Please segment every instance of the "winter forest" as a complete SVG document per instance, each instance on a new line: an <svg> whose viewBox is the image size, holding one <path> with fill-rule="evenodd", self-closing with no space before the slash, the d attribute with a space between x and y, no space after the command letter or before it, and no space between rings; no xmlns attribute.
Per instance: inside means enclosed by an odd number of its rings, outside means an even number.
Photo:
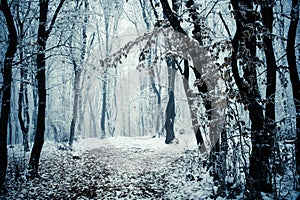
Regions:
<svg viewBox="0 0 300 200"><path fill-rule="evenodd" d="M250 199L300 199L300 61L299 0L68 0L1 0L0 9L0 199Z"/></svg>

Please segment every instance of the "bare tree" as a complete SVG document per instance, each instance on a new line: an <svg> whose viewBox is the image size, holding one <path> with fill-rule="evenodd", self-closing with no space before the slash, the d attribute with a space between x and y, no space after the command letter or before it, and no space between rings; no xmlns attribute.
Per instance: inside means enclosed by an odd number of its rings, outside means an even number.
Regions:
<svg viewBox="0 0 300 200"><path fill-rule="evenodd" d="M50 24L49 28L47 30L47 20L49 8L49 0L39 0L39 22L37 43L38 47L37 62L37 71L38 93L38 107L37 124L35 136L34 143L31 153L29 164L30 174L31 177L39 177L38 171L38 167L41 153L44 142L45 123L46 111L46 78L45 74L46 60L45 54L46 46L47 41L52 30L59 13L65 1L66 0L61 0L58 5L56 9Z"/></svg>
<svg viewBox="0 0 300 200"><path fill-rule="evenodd" d="M299 1L297 0L292 0L291 17L290 25L289 27L287 41L287 46L286 51L290 76L292 87L294 101L296 112L296 139L295 146L296 164L296 168L298 176L298 189L300 189L300 85L299 72L297 67L296 56L295 47L295 43L297 35L297 30L299 18Z"/></svg>
<svg viewBox="0 0 300 200"><path fill-rule="evenodd" d="M12 67L14 56L17 50L18 38L14 20L9 7L7 0L1 0L0 8L4 15L9 34L9 42L7 50L5 56L4 60L3 77L3 84L1 89L2 95L1 109L0 126L0 161L1 159L0 166L0 183L1 191L4 186L5 179L8 161L7 154L7 134L8 122L10 111L11 88L12 76Z"/></svg>
<svg viewBox="0 0 300 200"><path fill-rule="evenodd" d="M77 63L72 51L70 52L72 57L72 60L74 71L75 76L74 81L74 86L73 90L74 92L73 113L73 117L71 123L70 130L69 145L72 146L74 138L76 125L78 116L78 110L80 98L80 81L83 68L83 65L85 57L87 41L87 33L88 13L87 15L89 2L86 0L84 2L84 19L81 31L82 46L81 49L80 60L79 64ZM74 35L70 36L73 37L73 36Z"/></svg>

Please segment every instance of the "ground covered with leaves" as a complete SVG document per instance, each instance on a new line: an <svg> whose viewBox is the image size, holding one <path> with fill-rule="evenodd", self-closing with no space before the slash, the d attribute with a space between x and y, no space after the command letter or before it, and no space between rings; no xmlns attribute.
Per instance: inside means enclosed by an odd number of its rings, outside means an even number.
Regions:
<svg viewBox="0 0 300 200"><path fill-rule="evenodd" d="M200 189L201 184L197 183L197 187L191 187L187 183L186 173L189 173L181 166L187 164L184 157L187 145L182 141L181 146L177 144L168 145L168 148L162 148L163 140L162 138L159 145L156 141L152 141L155 145L138 139L135 143L130 144L126 141L119 143L110 142L103 145L94 145L88 140L89 146L65 150L52 143L46 143L41 160L39 169L41 177L34 179L30 179L26 177L26 163L29 156L23 153L15 147L9 149L10 159L7 176L7 180L6 184L8 192L0 197L3 199L172 199L177 197L192 198L201 195L205 195L209 198L209 191L205 193L205 189ZM198 180L192 180L194 183Z"/></svg>
<svg viewBox="0 0 300 200"><path fill-rule="evenodd" d="M1 199L227 199L229 192L226 197L221 197L216 194L218 187L213 180L209 170L203 166L203 161L197 150L185 142L184 138L181 138L180 143L163 146L163 140L139 140L129 143L127 139L122 142L118 140L108 142L104 140L98 141L93 140L83 142L88 146L82 146L82 143L77 143L77 147L72 150L58 146L53 143L46 143L44 148L39 170L41 177L34 179L30 179L26 177L26 163L29 156L23 153L15 147L9 149L10 160L8 169L6 185L8 192L0 196ZM230 197L230 199L242 199L242 189Z"/></svg>

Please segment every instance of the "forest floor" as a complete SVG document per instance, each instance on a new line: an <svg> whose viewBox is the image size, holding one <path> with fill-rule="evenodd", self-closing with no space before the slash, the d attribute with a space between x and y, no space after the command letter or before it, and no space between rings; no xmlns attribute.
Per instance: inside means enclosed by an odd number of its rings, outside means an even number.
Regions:
<svg viewBox="0 0 300 200"><path fill-rule="evenodd" d="M58 150L58 146L52 142L47 142L44 147L39 169L41 178L37 179L27 179L24 173L20 173L24 167L29 155L23 156L19 155L16 148L10 149L10 162L7 177L7 186L8 192L4 195L0 196L0 199L214 199L213 193L217 190L207 169L199 170L201 163L196 147L195 140L193 135L184 134L178 136L179 144L166 145L163 138L138 137L132 138L121 137L106 139L99 139L93 138L81 140L74 144L74 150ZM231 199L238 199L242 198L241 194L235 193ZM224 199L220 197L216 199Z"/></svg>

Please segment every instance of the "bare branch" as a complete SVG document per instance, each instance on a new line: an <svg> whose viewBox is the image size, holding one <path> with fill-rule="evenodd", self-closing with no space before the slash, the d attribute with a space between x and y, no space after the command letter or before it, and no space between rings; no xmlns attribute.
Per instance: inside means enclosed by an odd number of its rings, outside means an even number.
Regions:
<svg viewBox="0 0 300 200"><path fill-rule="evenodd" d="M55 22L62 7L65 1L66 0L61 0L58 6L55 11L55 12L51 21L51 23L48 30L47 31L47 37L48 37L52 30L54 26Z"/></svg>
<svg viewBox="0 0 300 200"><path fill-rule="evenodd" d="M228 27L228 26L225 21L220 11L219 13L219 17L220 15L221 20L224 25L227 32L230 37L231 40L232 38L232 36Z"/></svg>

